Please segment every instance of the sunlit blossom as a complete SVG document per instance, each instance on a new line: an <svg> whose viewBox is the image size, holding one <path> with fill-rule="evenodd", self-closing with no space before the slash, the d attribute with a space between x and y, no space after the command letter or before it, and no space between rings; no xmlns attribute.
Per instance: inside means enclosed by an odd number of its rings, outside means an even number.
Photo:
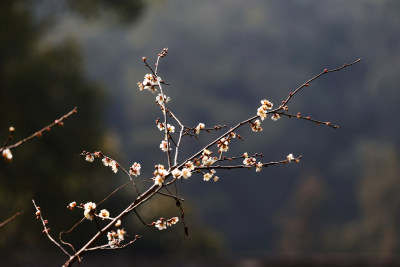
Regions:
<svg viewBox="0 0 400 267"><path fill-rule="evenodd" d="M10 149L6 148L8 149L4 149L2 152L2 155L6 160L11 161L13 157L13 156Z"/></svg>
<svg viewBox="0 0 400 267"><path fill-rule="evenodd" d="M162 140L160 145L160 149L164 152L167 152L168 150L172 150L169 146L168 148L168 144L167 141L163 140Z"/></svg>
<svg viewBox="0 0 400 267"><path fill-rule="evenodd" d="M96 208L96 204L92 202L86 202L88 203L84 204L84 215L87 219L92 220L94 217L94 213Z"/></svg>
<svg viewBox="0 0 400 267"><path fill-rule="evenodd" d="M256 161L256 159L252 157L248 157L243 160L243 164L248 165L246 166L251 166L255 165Z"/></svg>
<svg viewBox="0 0 400 267"><path fill-rule="evenodd" d="M141 166L140 163L135 162L130 168L129 174L130 172L130 174L135 176L136 178L139 174L140 175Z"/></svg>
<svg viewBox="0 0 400 267"><path fill-rule="evenodd" d="M182 175L182 171L181 171L177 168L176 168L170 173L174 176L172 177L179 179Z"/></svg>
<svg viewBox="0 0 400 267"><path fill-rule="evenodd" d="M85 158L85 160L89 162L93 162L94 160L94 156L91 154L87 154Z"/></svg>
<svg viewBox="0 0 400 267"><path fill-rule="evenodd" d="M177 223L179 220L179 218L177 217L172 217L174 218L169 218L171 219L167 220L167 226L172 226L172 225Z"/></svg>
<svg viewBox="0 0 400 267"><path fill-rule="evenodd" d="M205 124L203 123L199 123L195 128L195 132L197 135L201 132L199 131L205 128Z"/></svg>
<svg viewBox="0 0 400 267"><path fill-rule="evenodd" d="M163 220L165 219L161 218L155 223L155 227L159 229L159 230L163 230L167 228L167 223Z"/></svg>
<svg viewBox="0 0 400 267"><path fill-rule="evenodd" d="M190 177L191 177L192 174L190 169L186 168L183 168L182 170L182 174L183 178L188 179Z"/></svg>
<svg viewBox="0 0 400 267"><path fill-rule="evenodd" d="M99 217L104 218L102 219L109 218L110 214L108 210L104 209L102 209L99 214Z"/></svg>
<svg viewBox="0 0 400 267"><path fill-rule="evenodd" d="M256 165L256 172L260 172L261 171L263 166L262 162L258 162Z"/></svg>
<svg viewBox="0 0 400 267"><path fill-rule="evenodd" d="M287 156L287 160L290 162L295 159L292 153Z"/></svg>
<svg viewBox="0 0 400 267"><path fill-rule="evenodd" d="M281 115L277 113L274 113L271 118L273 121L276 121L280 119L281 117Z"/></svg>
<svg viewBox="0 0 400 267"><path fill-rule="evenodd" d="M251 124L251 127L254 132L258 132L263 130L261 126L261 121L257 119L258 120L253 121L255 122Z"/></svg>

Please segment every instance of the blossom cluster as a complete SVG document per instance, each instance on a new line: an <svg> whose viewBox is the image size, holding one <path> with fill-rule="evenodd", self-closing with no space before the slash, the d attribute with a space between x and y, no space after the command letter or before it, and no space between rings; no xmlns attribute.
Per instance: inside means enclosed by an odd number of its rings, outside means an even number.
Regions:
<svg viewBox="0 0 400 267"><path fill-rule="evenodd" d="M217 159L217 157L210 156L212 155L212 151L208 150L209 149L204 149L200 158L201 158L202 164L205 166L210 166L215 163L215 162Z"/></svg>
<svg viewBox="0 0 400 267"><path fill-rule="evenodd" d="M261 100L261 102L262 105L257 109L257 114L263 121L267 116L267 111L272 109L273 105L274 104L266 99Z"/></svg>
<svg viewBox="0 0 400 267"><path fill-rule="evenodd" d="M107 232L108 244L110 247L111 248L119 247L121 242L125 239L126 231L122 228L116 230L116 232L113 230L109 232ZM119 220L118 222L120 222Z"/></svg>
<svg viewBox="0 0 400 267"><path fill-rule="evenodd" d="M162 164L159 164L155 166L155 171L153 173L153 178L156 185L161 186L163 183L166 177L169 173Z"/></svg>
<svg viewBox="0 0 400 267"><path fill-rule="evenodd" d="M161 81L161 79L160 77L153 74L146 74L144 77L144 78L143 82L138 82L137 85L141 92L143 90L147 90L153 93L154 93L157 91L156 86L158 86Z"/></svg>
<svg viewBox="0 0 400 267"><path fill-rule="evenodd" d="M158 222L154 222L151 224L160 230L163 230L167 228L167 226L171 226L175 224L179 221L179 219L178 217L174 217L167 220L163 219L165 218L160 218L160 219L156 221Z"/></svg>
<svg viewBox="0 0 400 267"><path fill-rule="evenodd" d="M206 172L203 176L203 180L205 181L209 181L212 177L214 181L217 182L219 178L220 177L213 175L217 172L213 169L211 169L207 174Z"/></svg>
<svg viewBox="0 0 400 267"><path fill-rule="evenodd" d="M129 172L130 174L135 176L136 178L139 174L140 175L141 166L140 163L135 162L130 168Z"/></svg>
<svg viewBox="0 0 400 267"><path fill-rule="evenodd" d="M102 161L103 165L110 167L114 173L117 173L118 171L119 166L117 162L114 160L110 159L110 158L103 155L100 151L97 151L93 153L94 154L87 152L83 152L82 155L85 155L85 160L89 162L93 162L95 158L95 157L99 158L103 157Z"/></svg>

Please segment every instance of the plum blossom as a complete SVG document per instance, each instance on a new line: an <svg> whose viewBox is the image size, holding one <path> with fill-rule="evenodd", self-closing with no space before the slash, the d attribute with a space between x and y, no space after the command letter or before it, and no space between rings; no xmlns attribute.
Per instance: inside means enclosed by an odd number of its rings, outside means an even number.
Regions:
<svg viewBox="0 0 400 267"><path fill-rule="evenodd" d="M228 146L231 139L226 137L225 137L221 139L217 142L217 147L219 148L218 152L220 153L225 152L227 152L229 148L229 146Z"/></svg>
<svg viewBox="0 0 400 267"><path fill-rule="evenodd" d="M288 162L290 162L295 159L292 153L288 155L287 158Z"/></svg>
<svg viewBox="0 0 400 267"><path fill-rule="evenodd" d="M258 120L253 121L255 122L251 124L251 127L254 132L258 132L263 130L261 126L261 124L260 120L256 119Z"/></svg>
<svg viewBox="0 0 400 267"><path fill-rule="evenodd" d="M96 208L96 204L92 202L86 202L88 203L84 204L84 215L87 219L92 220L94 217L94 213Z"/></svg>
<svg viewBox="0 0 400 267"><path fill-rule="evenodd" d="M6 148L8 149L4 149L2 152L2 155L6 160L11 161L13 157L13 156L10 149Z"/></svg>
<svg viewBox="0 0 400 267"><path fill-rule="evenodd" d="M89 162L93 162L94 160L94 156L91 154L87 154L85 158L85 160Z"/></svg>
<svg viewBox="0 0 400 267"><path fill-rule="evenodd" d="M167 141L163 140L162 141L160 145L160 149L164 152L167 152L168 150L172 150L169 146L168 148L168 144Z"/></svg>
<svg viewBox="0 0 400 267"><path fill-rule="evenodd" d="M155 223L155 227L159 229L159 230L163 230L167 228L167 224L163 218L161 218Z"/></svg>
<svg viewBox="0 0 400 267"><path fill-rule="evenodd" d="M183 178L188 179L190 177L191 177L192 174L190 169L186 168L183 168L182 170L182 174Z"/></svg>
<svg viewBox="0 0 400 267"><path fill-rule="evenodd" d="M205 124L203 123L199 123L195 128L195 132L197 135L201 132L199 131L205 128Z"/></svg>
<svg viewBox="0 0 400 267"><path fill-rule="evenodd" d="M262 162L258 162L255 166L256 166L256 172L260 172L261 171L263 166Z"/></svg>
<svg viewBox="0 0 400 267"><path fill-rule="evenodd" d="M135 176L136 178L139 174L140 175L141 166L140 163L135 162L130 168L129 172L130 174Z"/></svg>
<svg viewBox="0 0 400 267"><path fill-rule="evenodd" d="M99 214L99 217L103 219L108 218L109 218L110 214L108 210L104 209L102 209Z"/></svg>
<svg viewBox="0 0 400 267"><path fill-rule="evenodd" d="M178 179L181 178L182 174L182 170L181 172L178 168L176 168L170 173L172 174L174 178Z"/></svg>
<svg viewBox="0 0 400 267"><path fill-rule="evenodd" d="M216 172L214 169L211 169L208 173L204 174L203 179L204 181L208 181L213 177Z"/></svg>
<svg viewBox="0 0 400 267"><path fill-rule="evenodd" d="M243 164L244 164L248 166L252 166L256 164L256 159L252 157L248 157L243 160Z"/></svg>
<svg viewBox="0 0 400 267"><path fill-rule="evenodd" d="M170 97L167 96L162 94L158 94L156 98L156 102L160 105L163 105L164 102L167 103L170 101Z"/></svg>
<svg viewBox="0 0 400 267"><path fill-rule="evenodd" d="M271 118L273 121L276 121L280 119L281 117L281 115L280 114L274 113Z"/></svg>
<svg viewBox="0 0 400 267"><path fill-rule="evenodd" d="M179 221L179 218L177 217L172 217L174 218L169 218L171 219L167 220L167 226L171 226L175 224Z"/></svg>

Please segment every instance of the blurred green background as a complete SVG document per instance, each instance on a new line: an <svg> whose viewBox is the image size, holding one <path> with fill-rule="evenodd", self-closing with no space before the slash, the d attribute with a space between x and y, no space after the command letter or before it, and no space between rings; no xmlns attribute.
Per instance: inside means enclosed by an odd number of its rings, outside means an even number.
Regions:
<svg viewBox="0 0 400 267"><path fill-rule="evenodd" d="M35 219L31 199L35 198L49 221L53 234L69 228L82 217L80 211L70 212L65 207L70 202L98 201L127 179L123 174L114 174L98 162L91 165L78 156L81 151L101 150L127 167L136 161L142 163L142 177L151 177L154 164L167 163L159 147L162 136L153 122L161 115L152 95L138 90L136 85L148 71L140 60L145 55L151 64L160 50L167 46L170 52L160 65L160 76L169 83L165 93L172 98L169 106L187 126L225 124L229 126L254 115L261 99L267 98L277 105L296 87L326 68L333 68L360 58L363 62L343 71L327 75L313 83L292 100L290 110L316 119L330 121L342 127L338 130L284 117L276 123L268 119L263 124L264 132L255 134L248 128L238 131L246 141L232 143L228 155L263 152L266 161L283 159L288 154L303 155L302 163L268 168L259 173L248 171L218 171L219 181L206 183L198 175L179 185L190 233L189 238L184 238L182 225L163 232L143 228L132 214L125 222L127 233L144 235L138 242L124 250L88 254L84 261L88 266L115 263L125 267L139 262L143 265L162 262L175 266L181 263L205 261L253 266L258 263L299 264L326 259L340 266L359 260L374 264L396 260L400 255L400 216L399 127L398 119L400 90L400 2L395 0L319 1L315 0L181 1L172 0L66 1L40 0L16 1L5 0L0 2L0 140L7 140L9 125L16 127L15 140L23 138L78 105L78 113L66 120L64 128L55 128L49 133L14 150L13 162L0 161L0 222L21 209L25 213L0 230L0 253L8 266L61 265L65 258L41 233L41 226ZM172 200L156 197L140 211L147 220L180 215ZM114 214L134 197L134 191L125 190L104 205ZM183 144L182 159L217 136L212 133L196 140L188 138ZM88 222L68 239L78 244L84 243L95 228Z"/></svg>

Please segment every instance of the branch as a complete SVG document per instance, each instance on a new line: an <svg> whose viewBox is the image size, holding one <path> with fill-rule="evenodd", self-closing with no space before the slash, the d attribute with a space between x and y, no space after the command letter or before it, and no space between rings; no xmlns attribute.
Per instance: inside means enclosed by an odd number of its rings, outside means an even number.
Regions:
<svg viewBox="0 0 400 267"><path fill-rule="evenodd" d="M23 211L19 211L21 212L17 212L12 216L1 223L0 224L0 228L1 228L8 223L10 223L12 221L18 216L24 213Z"/></svg>

